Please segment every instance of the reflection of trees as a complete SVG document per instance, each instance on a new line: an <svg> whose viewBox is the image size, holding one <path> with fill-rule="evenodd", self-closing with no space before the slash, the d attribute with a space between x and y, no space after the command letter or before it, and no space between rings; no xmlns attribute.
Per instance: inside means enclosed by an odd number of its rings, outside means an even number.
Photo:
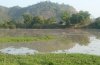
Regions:
<svg viewBox="0 0 100 65"><path fill-rule="evenodd" d="M69 38L73 41L71 42L78 43L81 45L88 45L90 41L88 36L84 34L80 34L82 35L68 35L67 38Z"/></svg>
<svg viewBox="0 0 100 65"><path fill-rule="evenodd" d="M88 45L90 41L89 37L87 35L83 34L75 34L71 35L66 35L65 39L68 40L73 43L79 43L81 45Z"/></svg>
<svg viewBox="0 0 100 65"><path fill-rule="evenodd" d="M92 32L93 35L98 39L100 39L100 32Z"/></svg>
<svg viewBox="0 0 100 65"><path fill-rule="evenodd" d="M41 30L43 29L39 30L19 30L21 29L17 30L18 29L14 30L1 30L0 33L1 33L0 36L34 36L39 35L37 36L42 35L54 35L55 37L55 39L50 41L42 42L39 41L31 43L15 43L11 44L13 43L0 44L0 48L11 46L20 47L26 47L41 51L46 51L44 52L48 51L47 52L49 51L60 50L68 49L74 47L76 43L79 43L81 45L88 45L90 40L89 39L88 33L87 35L85 34L79 34L81 33L85 33L83 31L77 30L71 31L73 30L68 31L70 30L67 31L63 30ZM70 33L73 33L71 36ZM99 36L98 34L97 36Z"/></svg>
<svg viewBox="0 0 100 65"><path fill-rule="evenodd" d="M84 30L86 31L91 35L97 37L95 38L100 39L100 30L98 29L90 29L88 30Z"/></svg>

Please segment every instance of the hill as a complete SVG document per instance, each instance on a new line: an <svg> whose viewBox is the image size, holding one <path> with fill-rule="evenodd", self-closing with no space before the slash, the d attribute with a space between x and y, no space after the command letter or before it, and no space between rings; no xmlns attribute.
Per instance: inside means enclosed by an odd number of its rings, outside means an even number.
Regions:
<svg viewBox="0 0 100 65"><path fill-rule="evenodd" d="M69 5L55 3L46 1L45 2L41 2L27 7L22 7L24 8L17 6L16 6L9 8L1 6L0 7L0 22L3 22L9 20L7 19L11 19L21 22L23 20L22 15L25 14L31 14L33 16L39 16L46 19L52 17L57 18L55 19L60 20L60 17L63 12L67 12L71 14L76 13L77 12L75 8Z"/></svg>
<svg viewBox="0 0 100 65"><path fill-rule="evenodd" d="M1 6L0 7L0 21L1 23L5 21L8 21L10 19L10 15L9 17L8 12L9 8Z"/></svg>

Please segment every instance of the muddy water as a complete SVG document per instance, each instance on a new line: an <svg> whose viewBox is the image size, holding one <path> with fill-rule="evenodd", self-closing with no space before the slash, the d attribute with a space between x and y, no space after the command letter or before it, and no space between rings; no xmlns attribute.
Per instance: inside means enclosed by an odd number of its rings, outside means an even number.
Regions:
<svg viewBox="0 0 100 65"><path fill-rule="evenodd" d="M0 43L0 51L1 53L16 54L27 54L42 53L80 53L91 54L100 55L100 38L99 40L100 36L100 30L73 30L75 29L71 30L73 29L69 30L71 29L62 30L58 29L54 30L56 29L52 30L40 30L42 29L38 30L22 30L18 29L20 30L0 30L0 34L1 38L3 36L32 36L47 35L53 35L58 37L59 38L50 41L44 42L45 41L41 42L39 41L27 42L11 43L12 42L6 43Z"/></svg>

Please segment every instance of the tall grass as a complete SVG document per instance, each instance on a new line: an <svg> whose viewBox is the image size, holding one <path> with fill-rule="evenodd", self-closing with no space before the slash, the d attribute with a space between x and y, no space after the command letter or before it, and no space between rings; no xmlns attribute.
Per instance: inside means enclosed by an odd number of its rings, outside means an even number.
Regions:
<svg viewBox="0 0 100 65"><path fill-rule="evenodd" d="M87 55L83 54L43 54L29 55L12 55L4 54L0 54L0 65L100 65L100 56Z"/></svg>

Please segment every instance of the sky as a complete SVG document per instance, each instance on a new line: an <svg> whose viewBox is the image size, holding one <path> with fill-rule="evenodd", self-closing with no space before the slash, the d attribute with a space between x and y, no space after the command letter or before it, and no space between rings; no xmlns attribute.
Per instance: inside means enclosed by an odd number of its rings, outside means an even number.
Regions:
<svg viewBox="0 0 100 65"><path fill-rule="evenodd" d="M27 7L27 6L35 4L42 1L49 1L61 4L64 3L64 4L68 4L74 7L75 9L76 7L76 10L80 11L81 10L85 11L89 11L92 17L95 18L100 16L100 7L99 9L100 4L100 0L0 0L0 5L2 6L11 7L16 6Z"/></svg>

